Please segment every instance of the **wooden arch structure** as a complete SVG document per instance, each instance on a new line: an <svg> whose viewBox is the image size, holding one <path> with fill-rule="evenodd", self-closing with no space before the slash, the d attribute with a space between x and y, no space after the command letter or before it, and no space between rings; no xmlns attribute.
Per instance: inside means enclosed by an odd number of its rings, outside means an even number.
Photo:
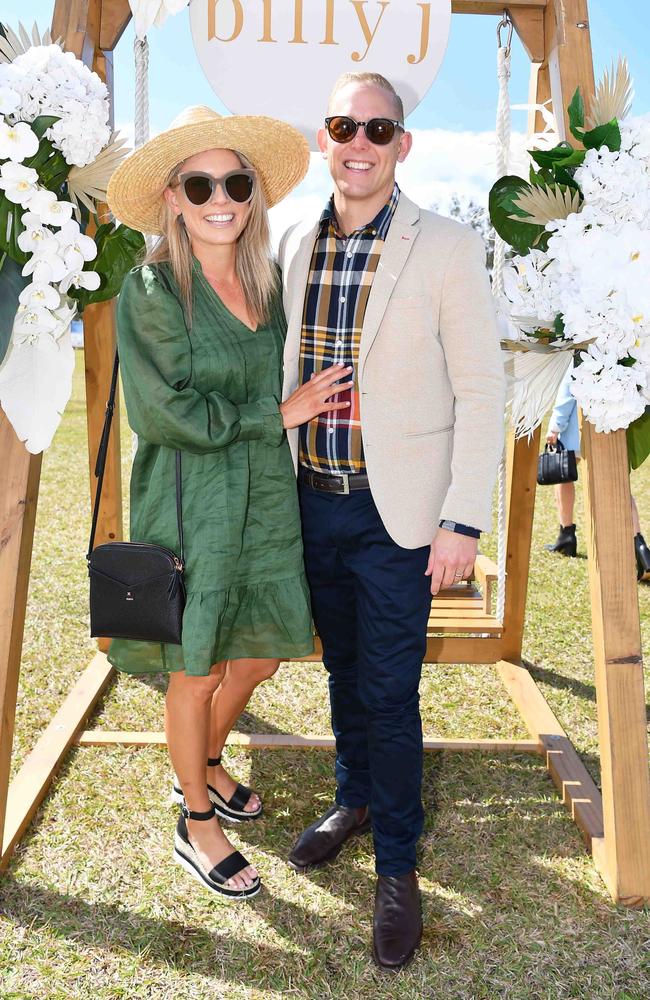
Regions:
<svg viewBox="0 0 650 1000"><path fill-rule="evenodd" d="M492 568L486 559L476 562L476 586L448 591L434 601L428 644L428 662L486 664L495 667L530 731L529 740L426 740L426 749L441 749L533 752L542 756L614 900L631 906L650 902L650 787L638 604L633 550L626 438L623 431L603 436L584 423L583 449L586 460L586 507L602 787L599 792L564 731L521 661L539 440L509 442L506 600L503 621L496 621L489 603ZM8 782L33 535L42 457L29 455L0 410L0 822L0 869L5 865L44 796L54 773L72 744L152 744L165 742L162 733L103 733L83 730L87 720L114 673L100 648L12 782ZM531 104L552 99L560 130L568 134L564 111L576 87L581 86L587 105L595 88L586 0L451 0L454 14L501 15L506 8L531 61ZM112 54L131 16L127 0L56 0L51 31L113 87ZM90 306L85 313L85 359L91 493L94 489L93 467L100 436L114 353L114 302ZM97 543L122 537L119 432L111 438ZM332 746L331 739L232 735L231 741L251 746Z"/></svg>

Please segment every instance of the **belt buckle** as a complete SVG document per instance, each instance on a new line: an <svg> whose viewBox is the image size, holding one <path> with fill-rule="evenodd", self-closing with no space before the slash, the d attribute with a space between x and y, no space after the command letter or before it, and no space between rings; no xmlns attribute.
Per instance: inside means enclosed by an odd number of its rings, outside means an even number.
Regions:
<svg viewBox="0 0 650 1000"><path fill-rule="evenodd" d="M342 494L345 495L350 495L349 474L339 474L341 478L343 483L343 487Z"/></svg>

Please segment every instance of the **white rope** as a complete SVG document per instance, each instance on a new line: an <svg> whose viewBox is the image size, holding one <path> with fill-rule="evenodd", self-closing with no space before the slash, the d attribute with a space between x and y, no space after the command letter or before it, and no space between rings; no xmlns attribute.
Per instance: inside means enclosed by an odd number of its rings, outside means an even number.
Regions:
<svg viewBox="0 0 650 1000"><path fill-rule="evenodd" d="M509 89L511 54L512 23L505 14L496 32L499 42L497 54L497 76L499 88L496 124L496 166L498 179L508 173L511 137L511 122ZM497 564L497 591L496 618L502 622L505 608L507 546L506 483L506 461L504 452L499 465L497 485L498 501L497 530L498 545ZM495 233L493 276L492 290L496 298L503 293L503 270L505 262L506 243ZM506 45L501 44L500 31L502 27L509 27L509 36Z"/></svg>
<svg viewBox="0 0 650 1000"><path fill-rule="evenodd" d="M135 148L138 148L148 141L149 135L149 99L148 74L149 52L148 41L146 37L140 39L136 37L134 41L135 75L135 109L134 118Z"/></svg>

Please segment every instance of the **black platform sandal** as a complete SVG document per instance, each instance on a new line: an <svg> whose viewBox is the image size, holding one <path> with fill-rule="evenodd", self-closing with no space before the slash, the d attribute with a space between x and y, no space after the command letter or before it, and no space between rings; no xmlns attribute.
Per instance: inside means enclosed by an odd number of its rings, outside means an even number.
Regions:
<svg viewBox="0 0 650 1000"><path fill-rule="evenodd" d="M256 895L262 886L259 876L245 889L236 889L227 885L228 881L249 866L248 860L237 850L232 853L208 871L203 867L195 850L190 841L186 819L205 821L212 819L216 814L214 808L203 812L191 811L183 801L174 840L174 860L178 863L193 877L211 891L229 899L239 900L248 899Z"/></svg>
<svg viewBox="0 0 650 1000"><path fill-rule="evenodd" d="M209 798L213 802L217 816L221 819L226 819L234 822L238 822L258 819L263 814L263 807L261 801L259 808L253 811L246 811L245 807L251 796L253 790L239 783L230 799L226 801L214 787L209 784L207 786ZM173 789L171 795L172 801L181 804L184 800L183 792L176 775L173 777ZM217 766L221 764L222 756L215 758L209 758L207 762L208 766Z"/></svg>

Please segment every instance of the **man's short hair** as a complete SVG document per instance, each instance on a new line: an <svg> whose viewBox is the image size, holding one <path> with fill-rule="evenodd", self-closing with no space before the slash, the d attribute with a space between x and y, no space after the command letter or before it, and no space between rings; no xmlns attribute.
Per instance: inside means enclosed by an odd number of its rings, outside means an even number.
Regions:
<svg viewBox="0 0 650 1000"><path fill-rule="evenodd" d="M380 74L371 72L346 72L341 75L335 83L328 100L328 114L331 114L334 100L339 91L350 84L357 84L375 86L382 88L390 94L394 104L396 118L400 123L404 124L404 110L402 100L389 80Z"/></svg>

